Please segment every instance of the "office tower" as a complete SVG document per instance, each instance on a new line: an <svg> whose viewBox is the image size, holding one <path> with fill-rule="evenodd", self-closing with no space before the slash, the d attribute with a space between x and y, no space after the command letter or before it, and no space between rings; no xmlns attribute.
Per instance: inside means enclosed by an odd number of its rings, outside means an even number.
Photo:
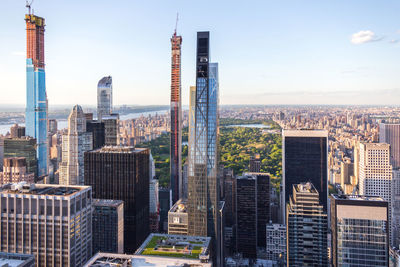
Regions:
<svg viewBox="0 0 400 267"><path fill-rule="evenodd" d="M4 159L3 170L1 174L0 172L0 184L13 183L18 183L24 181L28 183L34 183L35 174L33 173L28 173L27 170L26 163L26 159L22 157L18 157L16 158L6 158Z"/></svg>
<svg viewBox="0 0 400 267"><path fill-rule="evenodd" d="M88 120L86 122L86 131L90 133L92 133L92 137L93 149L97 149L103 147L105 144L105 127L104 122Z"/></svg>
<svg viewBox="0 0 400 267"><path fill-rule="evenodd" d="M45 84L44 32L45 22L43 18L30 14L25 14L27 41L27 61L26 59L27 69L26 87L27 93L26 112L25 117L26 131L26 135L35 138L37 143L38 175L39 176L47 175L48 155L48 148L47 139L48 127L47 114L48 110L47 103L47 96Z"/></svg>
<svg viewBox="0 0 400 267"><path fill-rule="evenodd" d="M86 131L86 120L81 106L75 105L68 118L68 132L62 136L62 161L60 164L60 171L59 184L72 185L84 184L84 153L92 149L92 134L87 132Z"/></svg>
<svg viewBox="0 0 400 267"><path fill-rule="evenodd" d="M0 238L0 251L6 252L34 254L37 266L53 267L62 266L83 266L92 254L92 215L91 188L87 186L69 186L34 184L23 183L3 185L0 190L1 205Z"/></svg>
<svg viewBox="0 0 400 267"><path fill-rule="evenodd" d="M84 159L85 177L85 184L92 186L93 197L99 199L114 199L124 201L124 253L133 253L145 239L149 232L149 150L140 148L112 146L106 146L102 148L85 153Z"/></svg>
<svg viewBox="0 0 400 267"><path fill-rule="evenodd" d="M123 201L119 200L99 199L93 199L92 206L93 206L92 229L92 235L93 253L101 252L118 253L124 253L124 206Z"/></svg>
<svg viewBox="0 0 400 267"><path fill-rule="evenodd" d="M243 253L243 256L247 258L257 258L257 247L266 247L266 226L269 222L270 218L270 197L269 188L270 178L268 174L256 173L245 173L244 175L236 179L236 217L236 237L237 251Z"/></svg>
<svg viewBox="0 0 400 267"><path fill-rule="evenodd" d="M112 112L112 78L113 77L109 76L108 77L104 77L98 82L97 97L97 117L98 121L102 121L103 117L105 116L109 116Z"/></svg>
<svg viewBox="0 0 400 267"><path fill-rule="evenodd" d="M318 192L311 183L292 185L292 194L286 207L287 246L287 266L301 267L302 266L328 266L327 237L328 228L327 215L321 202Z"/></svg>
<svg viewBox="0 0 400 267"><path fill-rule="evenodd" d="M382 143L386 143L390 145L390 161L393 167L393 169L397 169L400 168L400 124L388 124L382 123L380 124L379 125L379 142Z"/></svg>
<svg viewBox="0 0 400 267"><path fill-rule="evenodd" d="M167 188L159 188L159 195L160 215L160 219L159 228L161 232L167 232L168 230L168 213L170 209L171 205L170 200L170 190Z"/></svg>
<svg viewBox="0 0 400 267"><path fill-rule="evenodd" d="M393 170L393 189L392 203L391 207L392 209L392 224L393 234L392 245L395 247L399 247L400 243L400 170Z"/></svg>
<svg viewBox="0 0 400 267"><path fill-rule="evenodd" d="M270 223L266 225L266 259L279 262L286 262L286 225L282 224L276 224Z"/></svg>
<svg viewBox="0 0 400 267"><path fill-rule="evenodd" d="M0 138L0 169L4 168L3 167L4 150L4 139L1 135Z"/></svg>
<svg viewBox="0 0 400 267"><path fill-rule="evenodd" d="M236 237L236 251L242 253L243 257L248 258L257 258L257 211L257 191L255 178L253 177L242 176L237 178L236 205L236 222L237 226Z"/></svg>
<svg viewBox="0 0 400 267"><path fill-rule="evenodd" d="M4 139L4 158L23 157L26 159L27 169L27 173L34 173L36 178L38 173L37 164L36 139L29 137L22 138L8 138Z"/></svg>
<svg viewBox="0 0 400 267"><path fill-rule="evenodd" d="M209 32L197 32L196 83L196 99L194 128L190 130L194 135L189 146L191 151L189 161L188 211L189 217L189 235L208 236L212 237L213 247L217 248L215 255L220 255L216 239L219 235L218 232L220 228L218 212L219 194L217 176L218 156L217 158L218 135L218 63L209 63ZM221 259L217 259L217 264L220 264Z"/></svg>
<svg viewBox="0 0 400 267"><path fill-rule="evenodd" d="M252 172L260 172L261 170L261 163L260 154L256 154L252 156L251 155L249 166L249 171Z"/></svg>
<svg viewBox="0 0 400 267"><path fill-rule="evenodd" d="M188 161L186 160L183 166L182 177L182 198L187 199L188 193Z"/></svg>
<svg viewBox="0 0 400 267"><path fill-rule="evenodd" d="M0 252L0 265L6 267L35 267L35 257L32 255L28 254L12 253L8 253Z"/></svg>
<svg viewBox="0 0 400 267"><path fill-rule="evenodd" d="M175 204L174 204L168 213L168 234L173 235L188 235L188 220L187 205L186 200L179 199Z"/></svg>
<svg viewBox="0 0 400 267"><path fill-rule="evenodd" d="M392 167L390 163L390 145L385 143L360 143L359 180L359 189L360 195L371 196L379 196L389 203L389 237L392 242L392 213L391 207L392 203L392 177L393 179Z"/></svg>
<svg viewBox="0 0 400 267"><path fill-rule="evenodd" d="M388 202L379 197L374 197L350 195L330 195L331 215L332 243L332 261L334 267L345 266L351 267L366 266L389 266L389 242L388 219L389 217Z"/></svg>
<svg viewBox="0 0 400 267"><path fill-rule="evenodd" d="M283 130L282 134L283 138L282 142L283 144L282 153L283 157L282 161L283 183L283 193L284 199L281 205L283 218L284 216L284 211L285 203L289 203L289 197L292 193L292 187L294 184L298 184L306 182L311 182L319 193L320 199L325 211L327 210L328 184L327 185L328 168L327 164L328 146L328 132L323 130Z"/></svg>
<svg viewBox="0 0 400 267"><path fill-rule="evenodd" d="M105 134L105 145L108 146L114 146L118 145L118 141L119 123L119 115L117 114L112 114L107 116L103 115L102 120L104 124Z"/></svg>
<svg viewBox="0 0 400 267"><path fill-rule="evenodd" d="M354 176L354 164L348 161L344 162L341 162L341 182L340 180L341 187L345 194L351 194L353 191L356 184L353 185L352 183L352 179Z"/></svg>
<svg viewBox="0 0 400 267"><path fill-rule="evenodd" d="M182 36L177 36L176 29L171 39L172 52L171 57L171 101L170 105L171 113L171 120L170 151L170 185L172 197L172 202L174 203L182 197L182 161L181 157L182 149L182 120L181 97L181 52Z"/></svg>
<svg viewBox="0 0 400 267"><path fill-rule="evenodd" d="M55 119L50 119L48 120L49 126L49 131L53 136L56 132L57 134L58 128L57 120Z"/></svg>
<svg viewBox="0 0 400 267"><path fill-rule="evenodd" d="M149 206L149 220L150 232L158 232L159 230L159 183L158 179L155 179L151 178L149 184L149 197L150 201Z"/></svg>
<svg viewBox="0 0 400 267"><path fill-rule="evenodd" d="M25 127L21 126L17 125L19 124L14 124L10 129L10 137L13 138L20 138L24 136L25 136Z"/></svg>

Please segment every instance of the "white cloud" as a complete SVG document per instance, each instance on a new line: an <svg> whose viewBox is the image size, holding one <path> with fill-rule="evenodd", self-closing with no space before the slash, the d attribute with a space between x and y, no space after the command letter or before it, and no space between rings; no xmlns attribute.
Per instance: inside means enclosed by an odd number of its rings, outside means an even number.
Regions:
<svg viewBox="0 0 400 267"><path fill-rule="evenodd" d="M369 30L364 30L366 31L360 31L356 33L354 33L351 37L351 43L356 44L361 44L369 42L378 41L382 39L383 38L378 38L375 34L375 33Z"/></svg>

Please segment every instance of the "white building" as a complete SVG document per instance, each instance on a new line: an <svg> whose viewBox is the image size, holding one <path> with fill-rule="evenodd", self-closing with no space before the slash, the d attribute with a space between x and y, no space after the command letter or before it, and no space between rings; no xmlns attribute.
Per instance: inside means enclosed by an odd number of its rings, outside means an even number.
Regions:
<svg viewBox="0 0 400 267"><path fill-rule="evenodd" d="M112 112L112 77L110 76L106 76L108 77L104 77L98 82L97 95L97 117L98 121L102 121L103 117L106 116L110 115Z"/></svg>
<svg viewBox="0 0 400 267"><path fill-rule="evenodd" d="M392 166L390 163L390 145L385 143L360 143L359 156L359 189L360 195L369 196L378 196L389 202L389 222L390 240L393 241L392 232L392 214L391 210L392 200L392 179L393 175L392 170Z"/></svg>
<svg viewBox="0 0 400 267"><path fill-rule="evenodd" d="M60 170L59 183L65 185L73 185L84 184L84 152L92 150L93 144L92 133L86 132L86 118L80 105L75 105L68 118L68 132L62 136L62 161L60 164Z"/></svg>
<svg viewBox="0 0 400 267"><path fill-rule="evenodd" d="M276 261L280 261L281 259L286 262L286 225L282 224L274 224L270 223L266 225L266 259Z"/></svg>

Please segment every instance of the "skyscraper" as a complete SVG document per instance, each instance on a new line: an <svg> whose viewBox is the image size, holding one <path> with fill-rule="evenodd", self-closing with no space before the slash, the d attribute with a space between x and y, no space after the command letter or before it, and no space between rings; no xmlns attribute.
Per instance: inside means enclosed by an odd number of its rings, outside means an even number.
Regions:
<svg viewBox="0 0 400 267"><path fill-rule="evenodd" d="M243 253L243 257L256 258L257 256L257 247L266 247L266 226L270 220L270 178L268 174L258 173L245 173L236 179L236 204L236 215L237 233L236 235L237 251Z"/></svg>
<svg viewBox="0 0 400 267"><path fill-rule="evenodd" d="M36 139L29 137L24 137L22 138L8 138L4 139L4 158L19 157L23 157L26 159L27 171L29 173L34 173L37 178L37 154L36 150L37 146L36 143Z"/></svg>
<svg viewBox="0 0 400 267"><path fill-rule="evenodd" d="M252 172L260 172L261 170L261 163L260 154L256 154L251 156L249 164L249 171Z"/></svg>
<svg viewBox="0 0 400 267"><path fill-rule="evenodd" d="M283 156L282 162L283 180L283 195L285 198L283 199L282 208L285 207L285 203L288 203L289 197L292 193L292 187L294 184L298 184L306 182L311 182L319 194L320 199L325 211L327 210L328 186L327 182L328 172L327 160L328 154L328 132L321 130L283 130L282 134L283 138L282 142L283 146L282 152ZM282 215L284 215L284 211L283 209Z"/></svg>
<svg viewBox="0 0 400 267"><path fill-rule="evenodd" d="M384 201L381 197L374 197L347 195L331 195L331 218L332 240L332 261L334 267L345 266L351 267L362 266L389 266L389 242L388 219L388 202Z"/></svg>
<svg viewBox="0 0 400 267"><path fill-rule="evenodd" d="M31 14L26 14L25 16L27 37L27 58L26 62L27 66L27 72L26 85L27 95L25 120L26 128L26 135L35 138L37 142L38 174L39 176L46 175L48 171L48 141L47 137L48 129L48 121L47 113L48 109L47 96L45 84L45 69L44 46L45 19Z"/></svg>
<svg viewBox="0 0 400 267"><path fill-rule="evenodd" d="M110 115L112 112L112 77L110 76L106 76L108 77L104 77L98 82L97 97L97 117L98 121L102 121L103 117L106 116Z"/></svg>
<svg viewBox="0 0 400 267"><path fill-rule="evenodd" d="M84 152L91 150L93 145L92 140L92 133L86 132L86 118L80 105L75 105L68 118L68 132L62 136L62 161L60 164L60 171L59 184L72 185L84 184Z"/></svg>
<svg viewBox="0 0 400 267"><path fill-rule="evenodd" d="M28 173L27 170L26 163L26 159L23 157L17 157L15 158L5 158L2 172L0 172L0 184L13 183L18 183L24 181L30 183L34 183L35 174L33 173Z"/></svg>
<svg viewBox="0 0 400 267"><path fill-rule="evenodd" d="M101 199L93 199L92 206L93 206L92 229L93 253L101 252L118 253L124 253L124 211L123 213L124 206L123 201L119 200Z"/></svg>
<svg viewBox="0 0 400 267"><path fill-rule="evenodd" d="M171 119L170 164L170 185L172 196L172 202L174 203L180 199L182 195L182 162L181 155L182 149L181 145L182 141L182 121L181 98L181 51L182 37L177 35L175 31L171 39L172 50L171 63L171 102L170 106L171 112Z"/></svg>
<svg viewBox="0 0 400 267"><path fill-rule="evenodd" d="M379 124L379 142L382 143L386 143L390 145L390 155L391 163L393 167L393 169L397 169L400 168L400 124L386 124L383 123Z"/></svg>
<svg viewBox="0 0 400 267"><path fill-rule="evenodd" d="M92 186L93 197L100 199L112 199L124 201L124 253L133 253L146 238L149 232L149 150L140 148L116 146L106 146L100 149L90 151L85 153L84 167L85 169L85 184Z"/></svg>
<svg viewBox="0 0 400 267"><path fill-rule="evenodd" d="M292 186L292 193L289 202L286 207L287 246L287 266L295 267L310 266L328 266L327 236L328 228L327 214L320 200L319 193L311 183L303 183Z"/></svg>
<svg viewBox="0 0 400 267"><path fill-rule="evenodd" d="M189 160L188 197L189 231L189 235L204 236L208 236L212 237L216 251L215 255L220 255L218 244L216 239L219 235L220 225L218 212L219 206L219 194L217 176L218 156L217 158L218 135L218 93L219 89L218 80L218 63L209 63L209 32L197 32L196 80L196 99L194 129L189 130L195 135L191 138L189 146L191 151Z"/></svg>
<svg viewBox="0 0 400 267"><path fill-rule="evenodd" d="M385 143L360 143L359 180L359 189L360 195L371 196L379 196L389 203L389 233L390 231L389 239L392 240L392 216L391 212L392 198L392 180L393 178L392 167L390 163L390 145Z"/></svg>
<svg viewBox="0 0 400 267"><path fill-rule="evenodd" d="M83 266L92 254L92 207L91 188L87 186L64 186L21 183L17 184L10 184L0 187L0 251L31 254L35 255L36 266L53 267L65 266L72 267Z"/></svg>

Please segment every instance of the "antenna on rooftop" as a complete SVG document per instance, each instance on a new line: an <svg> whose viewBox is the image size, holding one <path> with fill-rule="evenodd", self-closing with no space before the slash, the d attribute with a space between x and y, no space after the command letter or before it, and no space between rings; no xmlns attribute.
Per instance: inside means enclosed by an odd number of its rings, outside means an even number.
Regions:
<svg viewBox="0 0 400 267"><path fill-rule="evenodd" d="M26 8L28 8L28 13L30 16L31 12L31 6L34 0L32 0L29 4L29 2L30 1L26 0Z"/></svg>
<svg viewBox="0 0 400 267"><path fill-rule="evenodd" d="M176 22L174 35L176 36L177 31L177 27L179 18L178 19L179 13L177 13Z"/></svg>

